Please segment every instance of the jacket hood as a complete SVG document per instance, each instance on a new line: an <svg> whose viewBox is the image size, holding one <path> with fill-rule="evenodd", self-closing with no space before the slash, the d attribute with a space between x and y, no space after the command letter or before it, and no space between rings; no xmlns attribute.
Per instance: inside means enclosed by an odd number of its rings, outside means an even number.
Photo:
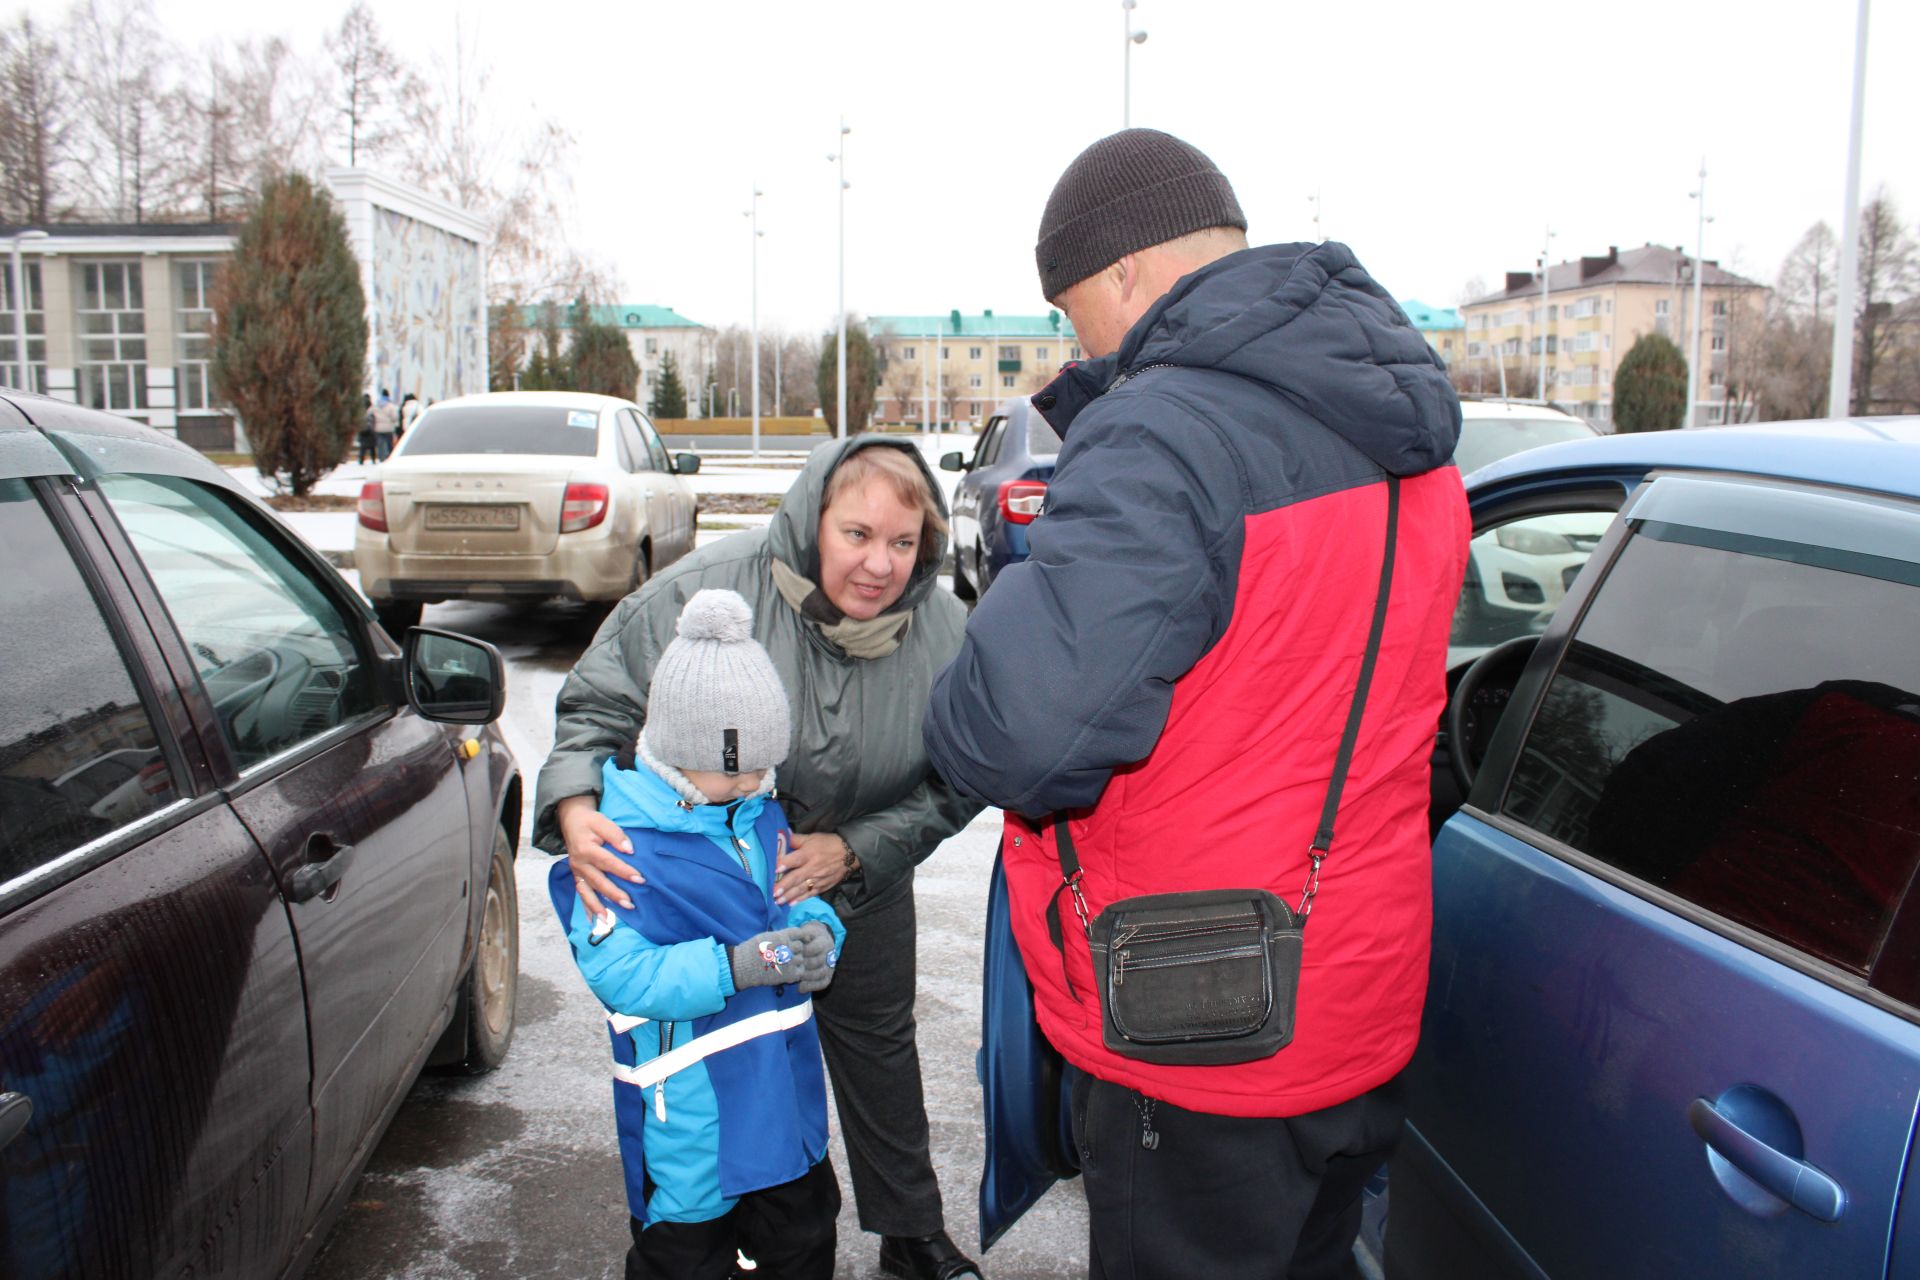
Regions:
<svg viewBox="0 0 1920 1280"><path fill-rule="evenodd" d="M1443 362L1346 245L1328 242L1261 246L1229 255L1181 278L1125 335L1117 352L1067 369L1036 401L1055 400L1045 416L1063 435L1080 409L1130 375L1155 365L1223 370L1274 388L1392 474L1407 476L1431 470L1452 458L1462 417Z"/></svg>
<svg viewBox="0 0 1920 1280"><path fill-rule="evenodd" d="M950 517L945 497L915 442L866 433L821 444L812 450L798 478L783 497L767 533L770 554L817 585L820 567L818 532L825 488L832 472L851 454L865 448L897 448L909 454L921 472L943 521ZM926 600L937 584L938 573L947 551L947 536L937 535L934 555L917 566L901 598L881 616L909 612Z"/></svg>

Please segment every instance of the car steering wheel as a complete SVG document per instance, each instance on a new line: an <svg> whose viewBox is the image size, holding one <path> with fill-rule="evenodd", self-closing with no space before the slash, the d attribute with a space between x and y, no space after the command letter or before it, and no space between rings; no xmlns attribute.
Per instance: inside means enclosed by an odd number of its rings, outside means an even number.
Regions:
<svg viewBox="0 0 1920 1280"><path fill-rule="evenodd" d="M1530 634L1512 638L1487 650L1471 663L1462 674L1448 702L1444 720L1448 743L1449 765L1463 797L1470 794L1474 777L1480 766L1481 739L1490 732L1507 703L1520 674L1538 644L1539 636Z"/></svg>

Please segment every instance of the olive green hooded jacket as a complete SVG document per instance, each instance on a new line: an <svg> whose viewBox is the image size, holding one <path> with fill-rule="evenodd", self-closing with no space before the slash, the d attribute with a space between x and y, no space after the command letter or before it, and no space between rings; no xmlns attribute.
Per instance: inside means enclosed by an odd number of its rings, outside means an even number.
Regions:
<svg viewBox="0 0 1920 1280"><path fill-rule="evenodd" d="M944 517L945 499L912 442L862 435L816 447L767 529L731 535L676 562L616 605L558 694L555 746L539 775L533 841L556 855L565 851L552 812L559 799L599 792L601 764L612 755L631 748L644 721L651 674L687 599L705 587L738 591L754 610L753 631L783 678L794 718L791 752L777 771L778 795L796 832L836 831L860 859L864 874L835 892L835 904L853 915L906 892L914 866L971 819L982 806L949 790L930 768L922 739L922 719L934 678L958 652L966 620L965 608L937 583L938 566L946 548L916 569L903 596L886 613L913 612L900 646L882 658L853 659L785 600L773 581L773 559L818 582L818 521L828 476L843 458L861 447L901 447L920 465Z"/></svg>

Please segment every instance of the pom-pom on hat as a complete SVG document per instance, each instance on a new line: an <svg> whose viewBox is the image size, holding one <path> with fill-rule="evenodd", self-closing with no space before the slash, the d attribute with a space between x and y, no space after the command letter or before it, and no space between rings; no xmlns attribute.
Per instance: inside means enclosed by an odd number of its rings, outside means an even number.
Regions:
<svg viewBox="0 0 1920 1280"><path fill-rule="evenodd" d="M766 651L752 637L752 610L742 596L730 590L703 589L689 599L676 623L676 635L656 662L640 744L645 754L676 769L737 774L776 767L787 757L790 744L790 708L781 679Z"/></svg>

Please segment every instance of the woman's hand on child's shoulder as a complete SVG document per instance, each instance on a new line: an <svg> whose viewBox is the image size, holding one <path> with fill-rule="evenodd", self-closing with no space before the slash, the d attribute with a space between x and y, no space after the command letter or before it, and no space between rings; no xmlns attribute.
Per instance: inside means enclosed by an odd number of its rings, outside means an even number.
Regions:
<svg viewBox="0 0 1920 1280"><path fill-rule="evenodd" d="M631 853L631 844L619 826L597 811L595 796L582 795L564 798L555 806L555 819L562 837L578 894L591 916L598 917L606 911L602 897L629 909L633 906L630 896L615 883L614 877L633 883L646 883L643 876L611 850Z"/></svg>

